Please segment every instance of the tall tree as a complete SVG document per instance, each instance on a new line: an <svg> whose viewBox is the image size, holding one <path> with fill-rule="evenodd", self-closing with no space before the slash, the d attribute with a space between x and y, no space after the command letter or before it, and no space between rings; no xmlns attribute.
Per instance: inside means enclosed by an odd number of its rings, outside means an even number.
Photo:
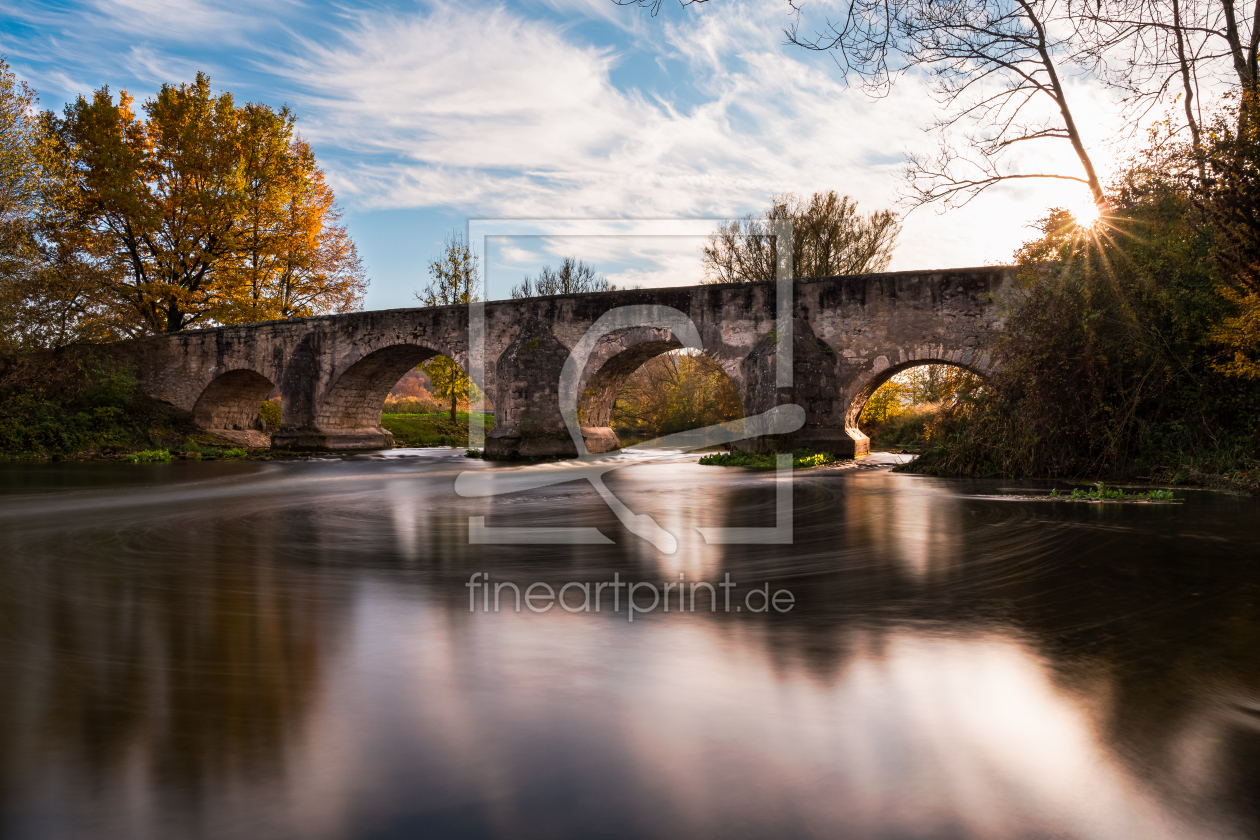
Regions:
<svg viewBox="0 0 1260 840"><path fill-rule="evenodd" d="M337 222L335 206L308 147L294 135L294 117L289 110L256 105L236 106L230 93L211 94L209 78L200 72L192 84L168 85L144 105L145 119L139 119L125 90L115 100L106 86L95 92L90 102L82 96L49 124L60 154L68 163L74 189L63 214L77 223L59 234L68 240L76 237L95 258L114 298L130 315L128 329L132 334L176 331L192 326L355 308L361 304L364 281L358 261ZM341 255L328 270L320 268L334 252Z"/></svg>
<svg viewBox="0 0 1260 840"><path fill-rule="evenodd" d="M1235 0L1069 0L1072 18L1086 46L1086 54L1101 78L1124 93L1132 114L1143 115L1171 94L1179 97L1202 179L1207 177L1203 155L1202 87L1218 88L1222 85L1239 89L1245 102L1254 102L1260 55L1260 3ZM1250 118L1248 107L1235 115L1244 121Z"/></svg>
<svg viewBox="0 0 1260 840"><path fill-rule="evenodd" d="M842 18L809 35L803 35L798 22L787 29L789 42L807 49L831 52L845 71L857 74L868 91L883 95L900 73L923 70L945 111L934 126L940 139L936 154L909 156L906 174L909 197L916 205L940 201L946 206L964 204L995 184L1022 179L1074 180L1088 187L1096 204L1105 205L1102 186L1067 97L1063 68L1081 60L1085 47L1074 39L1066 0L851 0ZM1081 167L1075 172L1044 170L1027 172L1007 160L1013 149L1047 141L1067 141Z"/></svg>
<svg viewBox="0 0 1260 840"><path fill-rule="evenodd" d="M219 320L254 321L302 316L331 311L350 311L361 307L367 283L354 243L340 220L340 211L309 146L302 139L279 143L263 134L246 161L247 195L235 258L226 269L224 313ZM247 112L259 106L249 105Z"/></svg>
<svg viewBox="0 0 1260 840"><path fill-rule="evenodd" d="M426 306L464 305L481 299L481 283L479 257L458 233L446 238L441 254L430 262L428 268L430 279L426 288L414 295ZM436 395L444 401L449 401L451 421L456 420L459 399L476 400L478 393L476 386L461 367L448 357L438 355L421 364L418 369L427 374L433 384Z"/></svg>
<svg viewBox="0 0 1260 840"><path fill-rule="evenodd" d="M36 153L38 129L35 113L37 99L34 91L14 74L8 64L0 60L0 341L9 346L20 346L21 290L34 267L33 236L35 220L38 211L39 167Z"/></svg>
<svg viewBox="0 0 1260 840"><path fill-rule="evenodd" d="M886 210L864 215L858 212L857 203L849 197L829 191L815 193L807 199L789 192L774 198L768 211L761 217L747 216L720 226L703 248L706 282L771 282L775 280L776 244L769 231L769 222L783 220L792 221L793 272L795 277L818 277L882 271L890 262L900 228L896 214Z"/></svg>
<svg viewBox="0 0 1260 840"><path fill-rule="evenodd" d="M871 95L884 96L898 76L907 72L922 73L945 112L934 126L940 143L935 154L910 154L906 170L907 197L915 206L939 201L946 207L964 204L996 184L1021 179L1053 179L1075 181L1088 187L1096 203L1105 204L1102 186L1069 102L1062 69L1082 60L1088 51L1075 35L1067 0L849 0L841 5L840 14L809 34L801 28L802 5L786 0L798 19L784 30L790 43L808 50L831 53L845 76L854 75ZM1009 160L1012 150L1043 141L1067 141L1080 164L1077 171L1025 170ZM658 11L661 0L613 0L620 5L641 5ZM685 5L706 0L680 0Z"/></svg>
<svg viewBox="0 0 1260 840"><path fill-rule="evenodd" d="M1233 311L1217 324L1214 337L1228 348L1231 358L1219 367L1228 374L1251 379L1260 379L1260 120L1240 118L1239 112L1247 110L1257 111L1257 93L1243 95L1233 108L1221 110L1207 126L1205 149L1200 158L1206 161L1210 175L1197 194L1199 206L1213 233L1213 259L1222 280L1220 292L1232 305Z"/></svg>
<svg viewBox="0 0 1260 840"><path fill-rule="evenodd" d="M67 217L59 210L67 204L71 183L65 161L47 141L49 116L38 114L36 92L16 77L8 65L0 60L0 348L10 350L56 347L78 341L102 341L120 337L116 315L101 291L100 275L82 241L48 235L67 228Z"/></svg>

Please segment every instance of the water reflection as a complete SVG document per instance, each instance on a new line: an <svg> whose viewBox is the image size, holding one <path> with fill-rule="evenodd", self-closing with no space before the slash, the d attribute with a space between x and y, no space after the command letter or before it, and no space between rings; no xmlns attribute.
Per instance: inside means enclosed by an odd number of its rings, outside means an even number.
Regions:
<svg viewBox="0 0 1260 840"><path fill-rule="evenodd" d="M999 485L940 481L878 471L804 473L795 482L796 533L793 546L707 546L694 527L773 525L773 479L682 462L619 471L608 484L636 512L649 513L681 539L678 553L666 557L627 533L587 485L560 486L500 499L460 499L450 491L458 470L498 468L434 451L413 457L283 464L61 465L9 467L0 478L0 736L3 837L741 836L1195 838L1252 837L1260 830L1260 633L1255 500L1196 493L1179 507L1033 505L974 498ZM469 612L468 577L475 571L515 583L702 580L791 589L797 602L791 613L657 612L628 621L626 613ZM468 546L469 515L485 515L489 525L598 526L616 546Z"/></svg>

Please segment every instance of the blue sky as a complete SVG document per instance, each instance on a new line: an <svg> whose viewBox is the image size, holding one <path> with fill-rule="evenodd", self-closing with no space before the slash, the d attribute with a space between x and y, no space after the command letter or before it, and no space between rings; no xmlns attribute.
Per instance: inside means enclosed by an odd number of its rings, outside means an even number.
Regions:
<svg viewBox="0 0 1260 840"><path fill-rule="evenodd" d="M141 0L47 3L8 0L0 9L0 51L51 109L103 85L128 89L140 102L166 82L189 81L199 69L239 99L293 107L334 187L371 279L367 308L407 307L426 279L425 266L451 230L463 230L468 219L718 219L762 210L776 192L832 189L854 196L865 210L894 206L904 152L932 144L924 133L937 111L920 78L903 78L889 96L876 102L844 84L830 58L784 45L787 5L779 0L717 0L684 8L667 0L658 16L603 0L525 0L516 3L404 2L315 4L287 1ZM921 208L907 218L892 269L929 269L1003 262L1030 232L1026 225L1051 205L1079 205L1087 199L1083 186L1027 182L987 194L965 209L944 214ZM700 236L659 237L529 236L492 241L486 267L490 297L500 297L525 274L570 254L586 260L621 284L687 285L701 280ZM1094 125L1106 123L1107 103L1089 90L1078 98L1078 119Z"/></svg>

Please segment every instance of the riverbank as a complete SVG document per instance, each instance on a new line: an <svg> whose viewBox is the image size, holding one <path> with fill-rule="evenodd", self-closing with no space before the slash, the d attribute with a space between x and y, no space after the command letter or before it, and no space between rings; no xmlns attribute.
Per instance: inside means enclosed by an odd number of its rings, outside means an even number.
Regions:
<svg viewBox="0 0 1260 840"><path fill-rule="evenodd" d="M469 414L465 410L456 413L456 420L452 421L448 414L401 414L387 413L382 415L381 425L394 436L395 446L417 447L440 446L467 447L469 431ZM486 432L493 428L494 419L492 415L485 415Z"/></svg>

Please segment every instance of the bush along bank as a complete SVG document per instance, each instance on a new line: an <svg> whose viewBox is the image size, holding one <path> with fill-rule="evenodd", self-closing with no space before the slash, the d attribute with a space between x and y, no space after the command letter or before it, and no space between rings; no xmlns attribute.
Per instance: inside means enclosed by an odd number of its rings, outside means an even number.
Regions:
<svg viewBox="0 0 1260 840"><path fill-rule="evenodd" d="M1163 174L1165 166L1130 170L1114 192L1111 216L1088 228L1077 225L1065 211L1054 211L1041 221L1041 237L1023 247L1018 255L1024 269L995 357L1001 365L978 392L967 396L928 423L921 457L902 469L938 475L1134 479L1173 484L1192 483L1255 492L1260 484L1260 376L1240 375L1233 363L1240 351L1222 340L1220 325L1240 315L1215 255L1216 233L1188 191Z"/></svg>
<svg viewBox="0 0 1260 840"><path fill-rule="evenodd" d="M124 459L139 463L165 462L175 458L217 458L237 445L194 429L190 414L140 392L132 372L93 348L80 347L42 353L9 355L0 360L0 459Z"/></svg>
<svg viewBox="0 0 1260 840"><path fill-rule="evenodd" d="M744 467L756 469L776 469L778 453L752 453L742 450L736 449L729 452L706 455L699 459L700 465L731 467ZM803 448L792 451L793 465L794 469L803 469L837 463L837 458L829 453L816 453L809 449Z"/></svg>

